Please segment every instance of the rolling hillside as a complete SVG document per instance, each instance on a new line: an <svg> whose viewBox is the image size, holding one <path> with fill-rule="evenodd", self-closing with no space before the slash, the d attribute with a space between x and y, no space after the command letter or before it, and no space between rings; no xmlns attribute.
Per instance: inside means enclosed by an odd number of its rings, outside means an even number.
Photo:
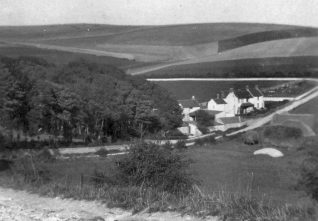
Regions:
<svg viewBox="0 0 318 221"><path fill-rule="evenodd" d="M284 39L298 38L305 37L317 37L318 35L318 30L314 29L306 28L297 28L299 29L280 30L270 31L260 32L244 35L237 37L229 39L227 39L219 41L219 45L218 52L221 52L252 44L260 43L264 42L269 41Z"/></svg>
<svg viewBox="0 0 318 221"><path fill-rule="evenodd" d="M185 69L192 74L200 74L208 72L231 71L238 71L236 65L243 62L244 68L239 68L240 71L250 70L248 66L273 69L280 71L280 68L288 66L290 70L296 66L305 71L316 70L318 67L312 61L318 54L318 29L307 27L267 24L239 23L211 23L206 24L171 25L165 26L124 26L83 24L19 27L0 27L0 42L16 47L27 46L45 50L69 52L75 54L83 54L98 55L101 59L112 57L120 59L126 64L120 66L132 74L147 74L162 75L162 73L177 74ZM312 59L308 61L301 57ZM200 70L203 66L204 71Z"/></svg>

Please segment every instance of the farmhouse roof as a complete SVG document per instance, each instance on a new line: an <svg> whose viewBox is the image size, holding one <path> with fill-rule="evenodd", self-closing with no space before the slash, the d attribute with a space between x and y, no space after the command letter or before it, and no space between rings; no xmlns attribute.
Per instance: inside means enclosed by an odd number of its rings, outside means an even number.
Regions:
<svg viewBox="0 0 318 221"><path fill-rule="evenodd" d="M263 96L263 93L259 90L261 89L255 88L250 88L248 89L252 96L255 97L259 97Z"/></svg>
<svg viewBox="0 0 318 221"><path fill-rule="evenodd" d="M220 98L215 98L217 99L212 99L214 100L216 104L227 104L225 100Z"/></svg>
<svg viewBox="0 0 318 221"><path fill-rule="evenodd" d="M187 108L200 107L200 104L195 100L191 99L187 99L185 100L178 100L178 102L183 108Z"/></svg>
<svg viewBox="0 0 318 221"><path fill-rule="evenodd" d="M240 90L235 90L234 93L239 99L252 98L252 95L247 91L249 90L243 89L238 89Z"/></svg>
<svg viewBox="0 0 318 221"><path fill-rule="evenodd" d="M209 110L197 110L195 111L194 111L189 114L191 117L195 116L195 113L199 111L203 111L207 113L212 116L214 116L219 113L221 113L221 111Z"/></svg>
<svg viewBox="0 0 318 221"><path fill-rule="evenodd" d="M240 123L242 122L240 117L222 117L224 118L219 118L220 121L224 124L229 124Z"/></svg>

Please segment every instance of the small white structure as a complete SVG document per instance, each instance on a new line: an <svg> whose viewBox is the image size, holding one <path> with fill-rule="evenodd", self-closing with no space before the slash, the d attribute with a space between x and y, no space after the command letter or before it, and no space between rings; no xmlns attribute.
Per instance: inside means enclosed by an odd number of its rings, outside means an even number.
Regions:
<svg viewBox="0 0 318 221"><path fill-rule="evenodd" d="M258 150L254 152L254 155L266 155L270 156L274 158L282 157L284 156L282 152L276 149L272 148L265 148Z"/></svg>
<svg viewBox="0 0 318 221"><path fill-rule="evenodd" d="M192 119L194 118L190 117L190 113L194 112L195 111L200 109L201 108L199 103L196 101L195 97L192 97L192 99L180 100L178 100L179 105L182 109L183 119L184 122L190 122L194 120Z"/></svg>

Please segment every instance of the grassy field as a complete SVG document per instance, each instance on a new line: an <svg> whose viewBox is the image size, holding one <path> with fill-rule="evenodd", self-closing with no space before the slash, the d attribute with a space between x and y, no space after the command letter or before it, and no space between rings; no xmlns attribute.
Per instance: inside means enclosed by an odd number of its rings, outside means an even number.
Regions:
<svg viewBox="0 0 318 221"><path fill-rule="evenodd" d="M247 85L252 88L257 85L261 88L266 88L285 83L287 81L232 81L234 82L226 81L157 81L153 83L159 84L162 87L169 91L177 100L184 99L189 99L194 95L199 102L204 102L208 101L212 98L216 98L217 94L222 92L220 91L224 91L225 97L230 88L239 89L244 89Z"/></svg>
<svg viewBox="0 0 318 221"><path fill-rule="evenodd" d="M318 98L315 98L308 102L295 109L292 111L290 111L290 113L301 114L313 114L315 117L315 125L314 130L317 134L318 132Z"/></svg>
<svg viewBox="0 0 318 221"><path fill-rule="evenodd" d="M120 156L111 156L100 158L72 158L61 160L55 160L42 163L30 164L30 159L26 158L22 163L16 163L13 170L19 173L12 173L0 172L0 185L29 190L52 197L72 198L90 200L99 200L111 207L118 207L132 210L137 212L145 210L151 212L172 210L186 214L190 214L198 216L213 215L237 218L256 220L294 220L289 218L300 217L304 220L314 220L314 204L303 191L294 190L299 178L299 166L306 155L304 151L289 151L282 149L285 157L273 159L267 156L254 156L252 152L262 147L244 145L240 137L230 140L226 140L222 143L206 144L202 146L194 146L187 150L182 150L181 154L192 160L190 171L194 178L200 181L199 186L192 186L193 190L186 195L179 196L162 192L152 188L142 188L138 186L119 186L111 184L112 180L111 176L114 172L114 163ZM33 180L36 174L40 174L41 180ZM105 184L99 183L102 178L111 183ZM17 169L21 168L28 168L24 173Z"/></svg>
<svg viewBox="0 0 318 221"><path fill-rule="evenodd" d="M74 38L90 36L108 35L125 32L142 28L139 26L121 26L111 25L89 24L66 24L64 25L50 25L28 26L4 26L0 27L0 39L5 39L9 40L22 41L34 40L45 39L55 39Z"/></svg>
<svg viewBox="0 0 318 221"><path fill-rule="evenodd" d="M33 47L21 46L12 46L4 44L0 46L0 56L14 57L25 56L33 56L43 58L48 61L57 64L65 64L71 61L77 60L78 59L83 58L91 62L101 63L103 64L112 65L124 69L132 68L133 67L144 66L145 64L141 62L132 61L132 60L116 58L107 56L98 56L86 54L66 52L62 51L54 50L42 49Z"/></svg>
<svg viewBox="0 0 318 221"><path fill-rule="evenodd" d="M230 39L221 40L219 43L219 52L233 49L235 48L244 46L257 43L282 39L296 38L305 37L314 37L318 36L318 33L316 29L312 29L306 28L308 29L304 29L299 28L299 29L282 30L268 31L255 33L244 35Z"/></svg>
<svg viewBox="0 0 318 221"><path fill-rule="evenodd" d="M201 182L200 187L206 194L212 194L216 192L223 191L230 193L248 195L256 198L270 200L278 204L295 204L301 200L306 198L303 192L297 191L294 188L297 182L297 178L298 168L303 158L302 154L283 151L286 157L277 159L266 156L254 156L252 152L261 147L244 145L242 141L239 139L217 144L202 146L203 147L195 146L183 153L193 160L191 171L195 178ZM119 156L114 156L103 158L72 158L45 163L45 167L49 170L50 177L55 186L65 184L69 186L90 185L92 179L95 175L95 171L103 172L108 175L112 174L114 162ZM43 191L49 191L48 188L43 188ZM6 183L2 179L1 183Z"/></svg>
<svg viewBox="0 0 318 221"><path fill-rule="evenodd" d="M186 63L182 64L174 65L156 70L152 71L147 71L148 68L140 69L137 71L143 71L142 74L150 78L181 77L213 77L216 75L221 75L225 73L241 73L241 76L244 77L244 73L255 73L268 72L272 73L279 72L292 72L318 71L318 56L300 56L298 57L283 57L261 58L236 59L232 60L209 62ZM133 69L131 72L134 73Z"/></svg>
<svg viewBox="0 0 318 221"><path fill-rule="evenodd" d="M194 147L188 153L195 162L193 166L193 171L202 182L202 186L207 192L220 191L224 190L232 192L249 192L254 196L258 198L268 198L277 203L291 203L300 202L301 198L305 197L304 193L295 190L295 186L297 182L297 174L299 166L303 158L300 153L290 153L283 151L286 157L280 158L272 158L268 156L254 156L253 152L261 147L244 145L241 140L235 140L214 145L210 145L198 148Z"/></svg>
<svg viewBox="0 0 318 221"><path fill-rule="evenodd" d="M176 25L159 26L149 27L135 27L135 29L129 29L119 30L123 33L118 33L115 35L97 36L93 36L81 39L77 39L78 43L84 41L100 43L123 44L150 45L166 45L170 46L175 45L192 45L206 43L234 37L246 34L272 30L281 30L293 28L297 26L277 25L272 24L240 23L209 23L207 24L198 24ZM64 40L62 44L69 42L75 39Z"/></svg>
<svg viewBox="0 0 318 221"><path fill-rule="evenodd" d="M311 55L315 54L313 47L317 43L305 40L301 43L278 43L275 45L262 43L255 48L244 47L246 51L238 51L218 53L218 42L227 39L235 39L240 36L248 36L251 34L263 33L288 30L293 29L300 29L301 27L294 26L267 24L233 23L210 23L208 24L198 24L155 26L128 26L94 25L88 24L41 26L19 27L0 27L0 40L6 41L21 42L32 44L49 45L57 47L91 50L102 53L116 53L126 57L133 57L135 60L147 62L162 61L177 61L190 60L196 63L201 62L245 58L280 56ZM292 53L288 46L303 45L299 50L294 48ZM303 27L302 30L314 30L311 28Z"/></svg>

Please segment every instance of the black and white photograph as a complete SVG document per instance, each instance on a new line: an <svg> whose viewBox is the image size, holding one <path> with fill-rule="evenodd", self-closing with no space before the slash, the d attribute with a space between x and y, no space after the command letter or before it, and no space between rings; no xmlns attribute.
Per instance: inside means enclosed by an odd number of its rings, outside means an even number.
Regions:
<svg viewBox="0 0 318 221"><path fill-rule="evenodd" d="M0 221L318 221L318 0L0 0Z"/></svg>

